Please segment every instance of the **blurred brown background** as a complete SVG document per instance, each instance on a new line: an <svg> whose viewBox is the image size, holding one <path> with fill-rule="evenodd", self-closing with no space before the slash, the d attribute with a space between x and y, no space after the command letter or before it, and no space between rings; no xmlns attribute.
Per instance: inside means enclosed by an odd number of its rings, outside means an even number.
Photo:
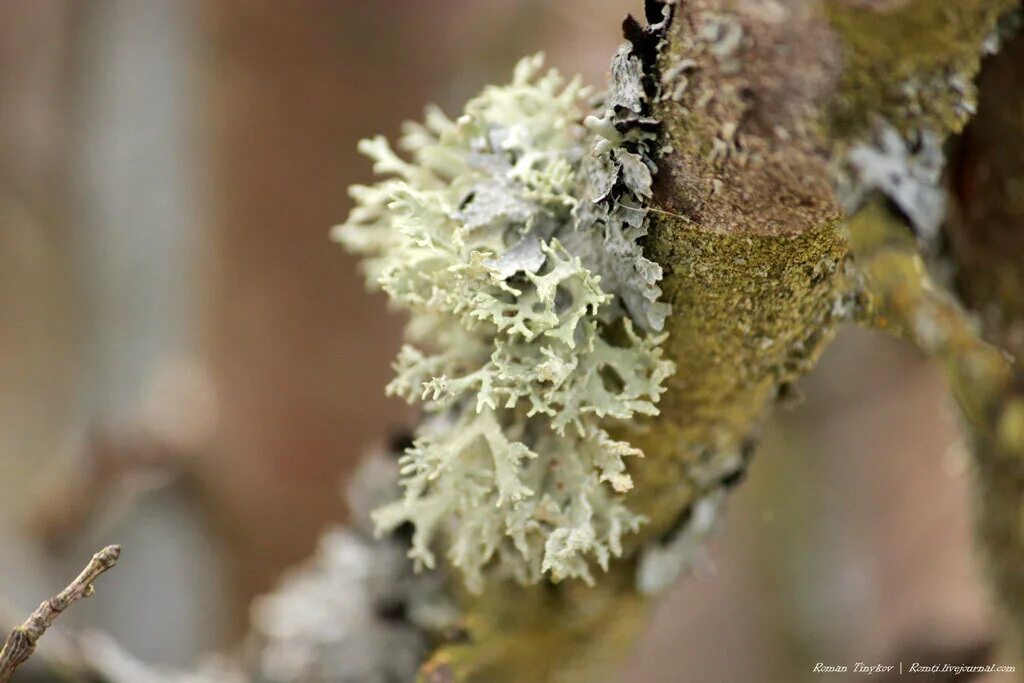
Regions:
<svg viewBox="0 0 1024 683"><path fill-rule="evenodd" d="M281 569L309 554L322 528L344 516L338 487L363 452L412 419L407 408L382 396L402 325L379 297L366 294L353 260L327 239L328 230L348 213L347 185L371 180L369 163L354 152L357 139L379 132L392 136L430 100L452 113L485 83L505 80L518 56L544 49L551 64L601 86L624 14L641 11L640 0L394 0L390 2L235 0L0 0L0 596L0 614L28 609L71 574L95 547L116 540L126 547L114 584L68 617L67 625L98 625L149 661L179 664L236 641L244 629L249 599L270 587ZM623 682L811 681L813 663L881 662L930 649L969 648L992 633L992 616L970 539L967 465L942 381L915 354L893 342L849 329L805 387L806 401L775 420L702 570L661 599L649 633L621 678Z"/></svg>

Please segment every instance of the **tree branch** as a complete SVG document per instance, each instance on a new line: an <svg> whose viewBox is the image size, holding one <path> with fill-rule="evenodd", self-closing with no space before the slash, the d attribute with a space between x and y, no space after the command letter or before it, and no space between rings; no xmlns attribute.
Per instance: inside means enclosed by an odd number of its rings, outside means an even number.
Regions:
<svg viewBox="0 0 1024 683"><path fill-rule="evenodd" d="M1011 377L1011 359L1008 353L984 341L971 320L955 299L930 277L912 232L901 218L880 201L874 200L861 209L850 221L851 246L864 281L867 296L866 321L869 326L893 332L910 340L925 353L942 363L957 398L967 418L975 425L986 421Z"/></svg>
<svg viewBox="0 0 1024 683"><path fill-rule="evenodd" d="M94 591L93 583L97 578L115 565L120 555L121 548L117 545L110 545L96 553L80 574L63 590L55 596L43 602L28 618L24 623L11 631L0 653L0 683L7 683L16 669L32 655L39 639L62 612L79 599L89 597Z"/></svg>
<svg viewBox="0 0 1024 683"><path fill-rule="evenodd" d="M594 587L566 584L531 587L496 585L481 597L463 597L465 625L459 642L443 644L423 668L423 681L562 681L599 679L644 623L646 587L663 587L666 581L648 572L652 550L675 555L677 564L685 567L688 550L729 489L742 477L767 414L791 384L810 371L844 319L859 313L865 302L856 299L857 270L849 260L843 212L855 213L875 188L869 176L842 177L856 150L874 152L872 136L885 127L908 149L917 135L940 142L965 125L971 101L954 83L970 83L978 72L984 42L1016 0L968 0L945 12L946 3L921 0L900 3L829 0L821 13L805 2L734 3L723 0L690 0L675 5L675 15L657 41L646 42L635 22L626 21L627 35L644 61L644 74L662 86L651 113L660 123L659 158L645 255L663 267L663 297L672 306L665 352L678 368L659 404L661 414L628 434L646 456L629 468L635 484L629 503L651 521L629 540L626 553ZM957 393L967 413L988 420L986 382L1004 382L1006 358L975 335L962 311L926 280L918 254L882 249L871 252L870 279L886 290L875 294L875 323L882 324L885 311L892 326L922 306L945 337L925 340L929 330L908 317L899 328L933 348L962 387ZM877 39L891 34L922 36L921 41ZM648 2L648 19L656 19L660 3ZM907 83L927 83L921 92L909 92ZM862 213L863 226L874 216Z"/></svg>

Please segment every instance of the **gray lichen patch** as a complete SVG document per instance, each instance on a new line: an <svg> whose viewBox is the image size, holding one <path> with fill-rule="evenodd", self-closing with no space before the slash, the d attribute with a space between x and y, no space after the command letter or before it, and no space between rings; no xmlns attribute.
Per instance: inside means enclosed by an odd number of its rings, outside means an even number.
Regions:
<svg viewBox="0 0 1024 683"><path fill-rule="evenodd" d="M645 257L641 244L647 233L649 204L653 193L653 178L658 169L654 163L657 123L652 117L652 100L657 94L655 84L646 77L641 59L632 43L625 43L612 60L611 79L602 116L588 116L584 123L596 138L592 148L580 167L585 186L584 199L576 207L577 232L565 239L590 267L603 275L603 287L616 293L632 320L648 330L662 330L669 306L660 301L662 270L658 264Z"/></svg>
<svg viewBox="0 0 1024 683"><path fill-rule="evenodd" d="M716 489L694 502L692 511L682 526L663 543L653 544L641 556L637 576L637 587L640 592L649 595L658 593L671 587L682 573L693 568L705 559L705 543L720 523L726 496L724 489Z"/></svg>
<svg viewBox="0 0 1024 683"><path fill-rule="evenodd" d="M877 191L887 196L905 215L918 236L927 244L935 244L946 210L946 191L941 181L945 160L942 146L945 139L933 131L917 131L911 140L906 140L898 130L883 120L877 120L874 138L853 146L847 151L844 164L837 169L836 182L846 210L851 215L861 206L869 193Z"/></svg>

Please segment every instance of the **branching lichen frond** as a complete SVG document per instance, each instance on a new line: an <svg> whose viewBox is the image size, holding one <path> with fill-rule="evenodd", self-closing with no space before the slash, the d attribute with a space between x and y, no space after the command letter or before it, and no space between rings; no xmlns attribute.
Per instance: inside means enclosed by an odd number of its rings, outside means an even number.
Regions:
<svg viewBox="0 0 1024 683"><path fill-rule="evenodd" d="M407 345L400 352L388 392L422 404L431 415L402 461L404 497L380 509L375 518L382 532L410 521L415 528L410 556L422 567L435 567L438 543L443 537L450 563L461 569L471 590L479 590L490 572L526 583L572 577L592 581L592 564L606 568L611 557L621 553L621 538L645 521L630 511L624 493L632 487L625 460L642 453L606 432L610 424L653 413L673 364L662 358L660 329L668 306L658 301L661 268L644 258L638 240L646 233L646 200L651 196L653 133L627 127L617 108L634 109L627 80L612 85L606 116L583 122L579 102L586 92L577 79L567 82L554 71L541 73L541 56L521 60L509 85L487 87L455 121L430 108L423 123L407 123L400 144L412 159L406 162L380 137L360 143L384 181L351 189L358 206L335 234L349 249L363 255L370 285L384 290L395 304L411 313Z"/></svg>

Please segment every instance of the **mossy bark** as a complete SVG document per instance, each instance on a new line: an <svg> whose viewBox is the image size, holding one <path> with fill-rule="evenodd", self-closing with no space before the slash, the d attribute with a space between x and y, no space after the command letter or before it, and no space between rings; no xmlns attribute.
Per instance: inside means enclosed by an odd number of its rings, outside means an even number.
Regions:
<svg viewBox="0 0 1024 683"><path fill-rule="evenodd" d="M449 634L449 642L424 664L420 679L425 683L451 683L457 681L477 681L491 683L532 681L557 683L602 680L614 671L645 624L648 608L647 602L634 588L634 562L617 562L593 588L578 581L526 587L511 583L491 583L483 594L478 596L464 595L465 617L458 633Z"/></svg>
<svg viewBox="0 0 1024 683"><path fill-rule="evenodd" d="M644 251L664 268L663 293L674 311L667 322L666 353L678 366L659 405L662 414L629 438L646 454L632 469L636 487L631 503L652 521L636 538L643 544L667 533L687 517L691 505L709 492L736 481L749 456L772 403L812 366L833 334L849 288L844 275L845 242L840 224L841 212L828 179L826 146L814 123L832 77L824 74L810 87L783 67L786 49L817 53L825 24L813 13L798 17L799 27L770 24L756 14L725 15L729 2L690 2L672 24L659 63L660 74L672 74L677 64L689 63L687 89L675 97L664 97L656 107L667 152L659 163L650 233ZM717 49L714 33L742 31L746 41L732 53ZM793 95L784 107L772 102L780 87ZM678 84L665 82L666 94Z"/></svg>
<svg viewBox="0 0 1024 683"><path fill-rule="evenodd" d="M828 122L833 139L849 139L864 135L880 116L904 132L923 127L938 131L958 132L973 113L972 81L980 66L984 42L991 37L999 19L1019 4L1019 0L924 0L855 2L851 0L829 0L826 11L843 45L846 64L839 94L830 107Z"/></svg>

